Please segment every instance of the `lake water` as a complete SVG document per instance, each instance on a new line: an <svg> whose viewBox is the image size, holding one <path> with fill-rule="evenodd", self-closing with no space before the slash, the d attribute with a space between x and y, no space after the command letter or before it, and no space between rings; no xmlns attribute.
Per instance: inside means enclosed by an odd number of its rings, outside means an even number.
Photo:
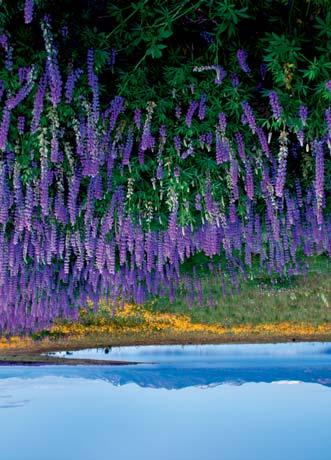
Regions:
<svg viewBox="0 0 331 460"><path fill-rule="evenodd" d="M144 361L143 365L125 366L68 366L0 367L0 460L252 460L331 460L331 343L293 343L270 345L231 345L127 347L105 350L84 350L65 356Z"/></svg>

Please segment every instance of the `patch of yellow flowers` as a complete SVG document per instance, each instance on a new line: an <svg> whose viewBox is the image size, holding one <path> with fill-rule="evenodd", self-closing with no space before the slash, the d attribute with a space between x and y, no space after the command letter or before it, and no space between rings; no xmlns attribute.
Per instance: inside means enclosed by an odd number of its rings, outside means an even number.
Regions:
<svg viewBox="0 0 331 460"><path fill-rule="evenodd" d="M316 325L305 323L282 322L276 323L246 324L226 327L219 324L193 323L188 315L150 311L141 307L128 304L116 311L113 317L101 314L97 314L91 322L84 321L88 311L83 311L81 315L81 321L69 323L57 323L47 330L49 337L76 338L91 335L97 336L101 335L124 336L131 334L139 335L143 339L147 335L156 337L161 334L164 338L169 333L178 335L182 333L184 338L188 333L208 335L212 340L212 336L224 336L224 340L233 337L240 339L254 336L273 337L303 337L307 338L317 336L331 335L331 324L327 323ZM33 341L30 337L13 337L9 339L0 338L0 349L12 348L17 349L27 349Z"/></svg>

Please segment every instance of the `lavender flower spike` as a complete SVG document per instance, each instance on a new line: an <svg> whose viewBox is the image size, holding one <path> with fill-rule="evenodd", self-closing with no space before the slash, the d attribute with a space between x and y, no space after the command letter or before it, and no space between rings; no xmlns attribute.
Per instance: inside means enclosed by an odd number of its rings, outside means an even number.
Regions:
<svg viewBox="0 0 331 460"><path fill-rule="evenodd" d="M28 24L32 22L33 16L34 0L25 0L24 15L24 20L25 24Z"/></svg>
<svg viewBox="0 0 331 460"><path fill-rule="evenodd" d="M277 94L275 91L271 91L269 94L269 99L273 114L274 118L278 121L281 118L282 114L282 108Z"/></svg>
<svg viewBox="0 0 331 460"><path fill-rule="evenodd" d="M245 50L241 49L239 49L236 54L238 62L240 67L243 71L244 72L248 74L250 73L250 69L246 61L247 61L247 53Z"/></svg>
<svg viewBox="0 0 331 460"><path fill-rule="evenodd" d="M303 105L300 105L299 110L299 116L303 126L305 127L308 116L308 110L307 106Z"/></svg>
<svg viewBox="0 0 331 460"><path fill-rule="evenodd" d="M242 103L242 107L244 112L245 119L247 122L253 133L255 133L257 129L257 127L255 117L253 111L251 107L247 101L245 101Z"/></svg>

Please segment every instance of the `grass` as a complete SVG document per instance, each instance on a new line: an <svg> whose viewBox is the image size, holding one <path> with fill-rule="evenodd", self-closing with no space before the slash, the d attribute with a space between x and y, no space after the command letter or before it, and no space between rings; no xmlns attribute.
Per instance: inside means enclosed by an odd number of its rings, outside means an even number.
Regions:
<svg viewBox="0 0 331 460"><path fill-rule="evenodd" d="M189 306L184 295L176 297L176 302L169 304L168 300L159 298L147 304L146 308L156 312L187 313L193 322L216 323L229 327L234 325L288 322L305 322L315 325L331 322L331 259L321 256L309 259L309 272L305 275L299 275L283 280L276 280L272 283L269 277L258 276L251 280L242 282L240 293L230 294L223 297L220 281L216 282L211 275L202 276L202 287L206 299L211 294L213 299L219 299L211 306L194 304Z"/></svg>

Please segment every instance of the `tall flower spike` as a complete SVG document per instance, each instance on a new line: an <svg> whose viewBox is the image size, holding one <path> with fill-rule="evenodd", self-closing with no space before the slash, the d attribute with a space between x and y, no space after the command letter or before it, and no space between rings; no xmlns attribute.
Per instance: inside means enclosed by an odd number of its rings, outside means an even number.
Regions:
<svg viewBox="0 0 331 460"><path fill-rule="evenodd" d="M245 50L241 49L240 48L237 52L237 58L239 65L243 72L247 73L248 74L250 73L250 69L247 63L247 53Z"/></svg>
<svg viewBox="0 0 331 460"><path fill-rule="evenodd" d="M307 106L303 105L300 105L299 110L299 116L303 126L306 126L306 124L308 116L308 110Z"/></svg>
<svg viewBox="0 0 331 460"><path fill-rule="evenodd" d="M242 107L244 112L245 119L247 123L251 129L253 133L255 133L257 128L255 117L253 111L251 107L247 101L245 101L242 103Z"/></svg>
<svg viewBox="0 0 331 460"><path fill-rule="evenodd" d="M25 0L24 13L24 20L25 24L28 24L32 22L33 16L34 0Z"/></svg>
<svg viewBox="0 0 331 460"><path fill-rule="evenodd" d="M315 140L313 143L313 149L315 156L315 189L316 197L317 215L317 219L318 225L322 225L323 221L323 216L322 209L324 202L324 156L323 145L322 141Z"/></svg>
<svg viewBox="0 0 331 460"><path fill-rule="evenodd" d="M189 127L190 127L192 123L192 119L196 110L199 106L199 103L196 101L191 101L186 115L186 126Z"/></svg>
<svg viewBox="0 0 331 460"><path fill-rule="evenodd" d="M288 140L286 131L282 131L279 139L280 143L279 155L278 160L278 168L277 172L275 189L275 193L277 197L282 198L283 194L286 177L287 158L288 154L288 148L287 146Z"/></svg>
<svg viewBox="0 0 331 460"><path fill-rule="evenodd" d="M95 122L96 121L97 121L99 117L99 89L98 80L97 76L94 71L94 51L91 49L89 49L87 55L87 59L88 81L90 87L91 87L93 95L92 110Z"/></svg>
<svg viewBox="0 0 331 460"><path fill-rule="evenodd" d="M277 121L280 120L280 119L282 115L282 108L280 103L279 98L276 92L275 91L271 91L269 94L269 99L273 114L274 117Z"/></svg>
<svg viewBox="0 0 331 460"><path fill-rule="evenodd" d="M41 23L47 58L46 66L48 78L50 85L51 101L54 106L57 106L60 101L61 97L62 89L62 80L58 62L57 54L57 50L54 44L49 19L46 15Z"/></svg>
<svg viewBox="0 0 331 460"><path fill-rule="evenodd" d="M37 93L36 91L34 102L33 113L31 125L31 131L32 133L36 132L39 127L40 120L43 109L47 83L47 74L46 70L40 79L40 80L38 84Z"/></svg>

